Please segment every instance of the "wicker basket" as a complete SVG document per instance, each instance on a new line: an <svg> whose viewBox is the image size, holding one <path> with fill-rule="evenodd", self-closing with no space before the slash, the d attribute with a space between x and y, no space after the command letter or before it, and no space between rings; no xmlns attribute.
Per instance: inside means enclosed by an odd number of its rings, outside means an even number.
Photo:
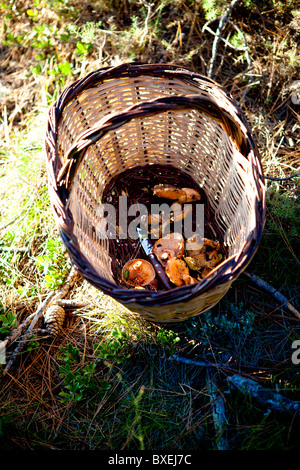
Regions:
<svg viewBox="0 0 300 470"><path fill-rule="evenodd" d="M46 151L49 192L58 228L71 260L82 276L94 286L148 320L160 322L179 322L210 309L225 295L232 283L246 267L255 253L262 233L265 217L265 190L263 173L256 145L248 125L240 109L222 87L211 80L185 69L170 65L125 65L102 69L91 73L67 88L50 110L46 134ZM117 282L113 269L115 253L111 249L107 240L98 237L96 227L99 222L97 209L119 175L127 171L146 168L155 170L161 167L167 175L172 169L201 188L213 214L215 228L222 237L227 256L209 275L199 282L170 290L155 291L128 289Z"/></svg>

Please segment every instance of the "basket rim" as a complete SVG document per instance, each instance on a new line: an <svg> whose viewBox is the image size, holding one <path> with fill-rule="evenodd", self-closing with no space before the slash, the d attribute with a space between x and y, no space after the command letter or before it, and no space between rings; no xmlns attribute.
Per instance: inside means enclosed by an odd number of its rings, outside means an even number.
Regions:
<svg viewBox="0 0 300 470"><path fill-rule="evenodd" d="M189 300L219 285L235 279L247 266L257 250L265 223L265 192L264 177L259 153L250 128L241 110L224 88L212 80L189 70L175 65L147 64L123 64L116 67L110 67L96 70L67 87L58 99L49 110L48 122L45 139L46 155L46 161L50 199L58 229L71 260L81 275L97 288L124 304L135 302L144 306L155 306L168 304L173 301L180 301ZM83 133L68 152L68 158L63 167L59 168L56 145L59 123L65 106L77 96L82 90L98 85L102 80L130 76L144 75L153 74L157 76L175 76L184 80L196 80L199 86L199 80L221 91L226 101L233 105L236 114L234 124L239 120L244 127L243 138L244 144L243 151L247 150L248 155L243 155L250 161L252 170L255 174L256 193L255 208L256 225L254 230L248 234L247 238L238 254L226 259L201 281L194 284L174 288L167 291L140 291L120 286L104 278L97 273L80 250L76 239L72 233L72 217L69 212L66 200L72 178L88 146L100 139L109 131L136 117L160 113L170 108L175 109L183 109L188 104L191 109L199 108L203 113L203 107L210 104L210 115L220 107L213 99L209 100L204 99L197 95L173 95L133 105L120 113L111 114L97 123L93 128ZM226 132L233 129L229 119L221 120Z"/></svg>
<svg viewBox="0 0 300 470"><path fill-rule="evenodd" d="M141 117L146 117L170 111L175 111L196 109L221 124L224 130L236 143L241 153L247 158L252 147L254 152L257 149L251 135L247 135L249 131L240 120L238 116L232 117L222 106L210 99L203 98L196 94L188 94L158 98L141 103L138 103L130 106L119 113L111 113L98 121L93 127L82 132L69 150L65 158L66 160L57 177L57 182L60 186L65 185L66 189L70 191L75 174L89 146L95 143L106 135L110 130L114 130L133 119ZM238 132L243 125L246 133Z"/></svg>

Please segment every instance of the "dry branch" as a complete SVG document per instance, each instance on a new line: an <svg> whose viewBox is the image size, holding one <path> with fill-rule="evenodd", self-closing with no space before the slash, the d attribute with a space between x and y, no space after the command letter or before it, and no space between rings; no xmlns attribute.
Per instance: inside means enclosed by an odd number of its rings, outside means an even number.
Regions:
<svg viewBox="0 0 300 470"><path fill-rule="evenodd" d="M17 247L13 246L9 247L0 246L0 251L3 252L27 252L28 250L28 248L26 247Z"/></svg>
<svg viewBox="0 0 300 470"><path fill-rule="evenodd" d="M211 368L207 368L206 375L206 379L208 392L210 397L210 403L212 408L214 425L217 436L216 442L218 450L228 450L228 442L226 438L226 429L227 425L226 412L225 408L224 399L218 390L211 373Z"/></svg>
<svg viewBox="0 0 300 470"><path fill-rule="evenodd" d="M39 309L35 312L34 312L25 319L23 323L22 323L12 331L12 333L4 340L1 343L2 348L4 349L10 344L15 341L17 337L21 334L23 330L32 320L36 315L38 311L38 310L42 308L44 312L44 310L46 305L50 302L52 298L55 294L55 292L51 292L44 301L40 304Z"/></svg>
<svg viewBox="0 0 300 470"><path fill-rule="evenodd" d="M212 50L212 54L211 59L209 65L208 74L207 74L209 78L212 78L212 75L215 61L216 57L218 43L221 37L221 34L223 30L225 24L232 10L235 6L240 0L232 0L232 1L229 5L225 11L225 12L219 19L219 23L215 36L213 43ZM202 32L205 28L205 25L202 30Z"/></svg>
<svg viewBox="0 0 300 470"><path fill-rule="evenodd" d="M294 401L287 398L278 392L264 387L252 379L243 377L237 375L233 375L227 378L229 386L240 391L245 395L248 394L255 399L261 404L268 407L272 411L276 411L282 413L290 413L296 416L300 417L300 402Z"/></svg>
<svg viewBox="0 0 300 470"><path fill-rule="evenodd" d="M65 308L76 309L87 307L90 304L87 302L70 299L59 299L54 302L57 304L57 305Z"/></svg>
<svg viewBox="0 0 300 470"><path fill-rule="evenodd" d="M175 361L191 365L195 365L196 366L210 368L215 367L213 368L218 368L225 367L221 364L217 363L211 363L207 361L203 361L189 359L182 356L177 355L173 355L169 358L172 360L176 360Z"/></svg>
<svg viewBox="0 0 300 470"><path fill-rule="evenodd" d="M290 413L300 418L300 402L292 400L275 391L267 388L252 379L234 374L226 376L226 380L230 388L241 391L244 395L248 395L273 412L278 412L282 414ZM170 358L179 362L202 367L206 367L206 377L207 386L213 411L213 416L215 429L218 436L217 445L219 450L227 448L226 431L227 420L226 419L226 411L224 405L224 400L221 395L212 378L212 367L223 367L219 364L215 364L204 361L191 360L181 356L174 355Z"/></svg>
<svg viewBox="0 0 300 470"><path fill-rule="evenodd" d="M244 271L244 275L245 275L254 283L258 286L261 287L269 293L286 307L296 318L300 319L300 312L289 302L287 298L278 291L272 286L258 276Z"/></svg>
<svg viewBox="0 0 300 470"><path fill-rule="evenodd" d="M50 304L60 300L61 299L66 296L80 277L80 276L76 270L73 267L70 272L69 276L61 290L57 292L51 292L46 298L43 302L41 302L37 310L32 314L18 327L13 331L11 335L2 342L2 348L16 339L20 335L23 328L30 322L29 326L12 355L10 360L7 364L4 370L4 374L8 372L17 356L21 351L25 343L30 336L36 324L46 309Z"/></svg>

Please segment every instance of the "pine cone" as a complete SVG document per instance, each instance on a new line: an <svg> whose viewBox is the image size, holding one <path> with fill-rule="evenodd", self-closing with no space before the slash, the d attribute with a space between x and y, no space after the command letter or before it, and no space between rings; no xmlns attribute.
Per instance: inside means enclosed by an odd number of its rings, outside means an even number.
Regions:
<svg viewBox="0 0 300 470"><path fill-rule="evenodd" d="M65 317L65 310L60 306L53 304L47 310L44 315L44 321L46 330L48 331L50 335L56 336L61 332Z"/></svg>

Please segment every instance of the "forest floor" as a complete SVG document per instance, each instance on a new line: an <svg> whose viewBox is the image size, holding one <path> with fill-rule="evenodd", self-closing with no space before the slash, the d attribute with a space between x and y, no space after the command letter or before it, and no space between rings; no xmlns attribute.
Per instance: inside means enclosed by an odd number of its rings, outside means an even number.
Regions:
<svg viewBox="0 0 300 470"><path fill-rule="evenodd" d="M292 1L250 0L237 2L224 26L215 57L213 53L214 33L229 3L223 0L154 0L151 4L144 0L104 0L98 1L56 0L8 1L0 2L0 140L0 339L3 343L24 322L23 327L0 355L0 450L138 450L163 451L228 449L237 450L298 449L300 434L299 408L300 396L300 319L286 304L243 274L233 283L227 295L210 311L181 323L159 324L129 313L125 308L80 278L71 286L66 298L76 303L67 307L63 333L53 338L39 333L42 318L28 330L30 322L43 301L64 287L72 268L56 228L49 199L44 151L44 141L48 110L66 87L93 70L126 62L172 63L211 77L226 88L240 106L248 121L258 146L266 179L267 207L265 227L260 245L246 272L255 274L286 298L296 311L300 309L299 223L300 111L299 71L300 12ZM271 400L254 392L251 380L270 391ZM242 380L249 388L235 387L233 379ZM278 393L287 400L279 410Z"/></svg>

